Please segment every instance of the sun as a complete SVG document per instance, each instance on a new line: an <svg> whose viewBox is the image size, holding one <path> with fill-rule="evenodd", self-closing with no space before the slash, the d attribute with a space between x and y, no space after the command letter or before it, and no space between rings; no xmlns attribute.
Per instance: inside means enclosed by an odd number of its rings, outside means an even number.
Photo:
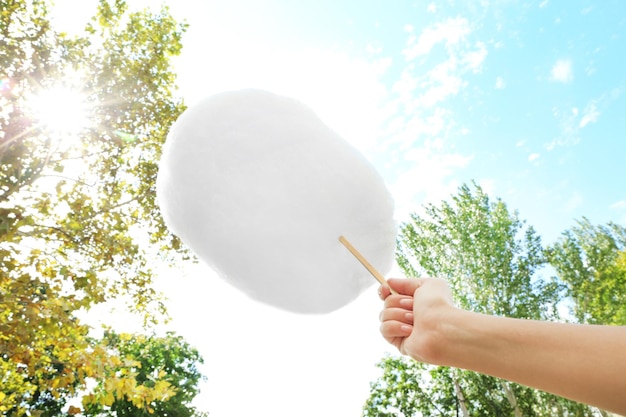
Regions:
<svg viewBox="0 0 626 417"><path fill-rule="evenodd" d="M47 89L41 90L29 99L28 106L32 115L38 124L47 131L53 134L64 135L76 135L84 129L89 127L88 106L85 96L79 90L62 85L58 85Z"/></svg>

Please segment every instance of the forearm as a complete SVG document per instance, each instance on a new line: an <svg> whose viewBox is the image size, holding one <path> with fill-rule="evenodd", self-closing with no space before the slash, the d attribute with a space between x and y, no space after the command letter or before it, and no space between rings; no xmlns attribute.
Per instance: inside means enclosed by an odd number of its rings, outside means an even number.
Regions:
<svg viewBox="0 0 626 417"><path fill-rule="evenodd" d="M532 321L489 316L455 309L448 313L454 315L440 327L443 348L435 359L437 363L476 371L516 382L618 413L626 414L626 327L580 325Z"/></svg>

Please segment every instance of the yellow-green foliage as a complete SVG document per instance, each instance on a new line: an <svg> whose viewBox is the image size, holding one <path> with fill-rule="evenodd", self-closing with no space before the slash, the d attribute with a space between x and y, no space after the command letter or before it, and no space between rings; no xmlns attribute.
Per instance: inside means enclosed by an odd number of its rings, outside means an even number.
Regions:
<svg viewBox="0 0 626 417"><path fill-rule="evenodd" d="M144 242L156 244L163 256L176 254L180 244L164 228L154 201L154 186L160 149L169 127L184 107L172 94L174 77L169 60L180 52L185 25L177 23L167 11L128 13L125 2L101 0L96 15L81 36L73 37L53 30L48 18L49 2L41 0L2 1L0 13L0 412L9 415L36 414L42 410L57 410L67 399L84 391L88 378L104 381L111 389L104 398L88 397L84 401L111 402L111 398L128 397L139 407L147 407L154 399L173 395L172 387L163 380L150 387L135 382L132 371L120 374L126 365L114 350L88 338L88 328L78 319L77 312L123 295L130 300L129 307L149 322L156 320L164 309L152 285L151 257ZM29 99L56 86L78 89L83 96L88 125L73 133L53 131L32 113ZM69 412L80 412L75 406Z"/></svg>

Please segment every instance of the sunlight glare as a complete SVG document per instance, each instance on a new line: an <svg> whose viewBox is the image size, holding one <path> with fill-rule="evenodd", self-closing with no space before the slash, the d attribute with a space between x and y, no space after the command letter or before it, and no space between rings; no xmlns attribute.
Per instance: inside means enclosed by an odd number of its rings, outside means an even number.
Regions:
<svg viewBox="0 0 626 417"><path fill-rule="evenodd" d="M87 104L85 102L85 98L79 91L63 86L57 86L42 91L30 99L30 107L38 122L46 129L52 133L63 134L76 134L88 126Z"/></svg>

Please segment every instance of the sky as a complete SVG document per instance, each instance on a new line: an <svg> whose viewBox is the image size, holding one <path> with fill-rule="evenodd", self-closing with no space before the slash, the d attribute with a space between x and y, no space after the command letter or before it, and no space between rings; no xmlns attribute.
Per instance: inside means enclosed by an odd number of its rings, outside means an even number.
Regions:
<svg viewBox="0 0 626 417"><path fill-rule="evenodd" d="M611 221L626 225L626 96L626 73L622 59L626 50L626 3L620 0L599 2L566 0L395 1L172 0L167 3L175 16L190 23L181 57L176 60L179 91L189 105L206 96L227 90L254 87L294 97L309 105L328 124L366 156L383 177L396 202L396 218L400 223L427 203L437 203L453 194L462 183L477 182L494 198L500 198L550 244L585 215L595 225ZM374 286L355 301L337 312L319 316L297 315L256 303L228 285L204 265L174 265L162 271L158 283L170 300L171 327L199 349L206 361L202 369L207 377L196 403L214 417L258 415L287 416L359 416L371 382L379 374L375 364L386 354L397 354L378 334L378 314L381 308ZM86 19L94 2L59 0L55 11L59 24L71 30L82 13ZM132 7L142 7L155 1L128 0ZM102 322L110 322L113 316L105 315Z"/></svg>

